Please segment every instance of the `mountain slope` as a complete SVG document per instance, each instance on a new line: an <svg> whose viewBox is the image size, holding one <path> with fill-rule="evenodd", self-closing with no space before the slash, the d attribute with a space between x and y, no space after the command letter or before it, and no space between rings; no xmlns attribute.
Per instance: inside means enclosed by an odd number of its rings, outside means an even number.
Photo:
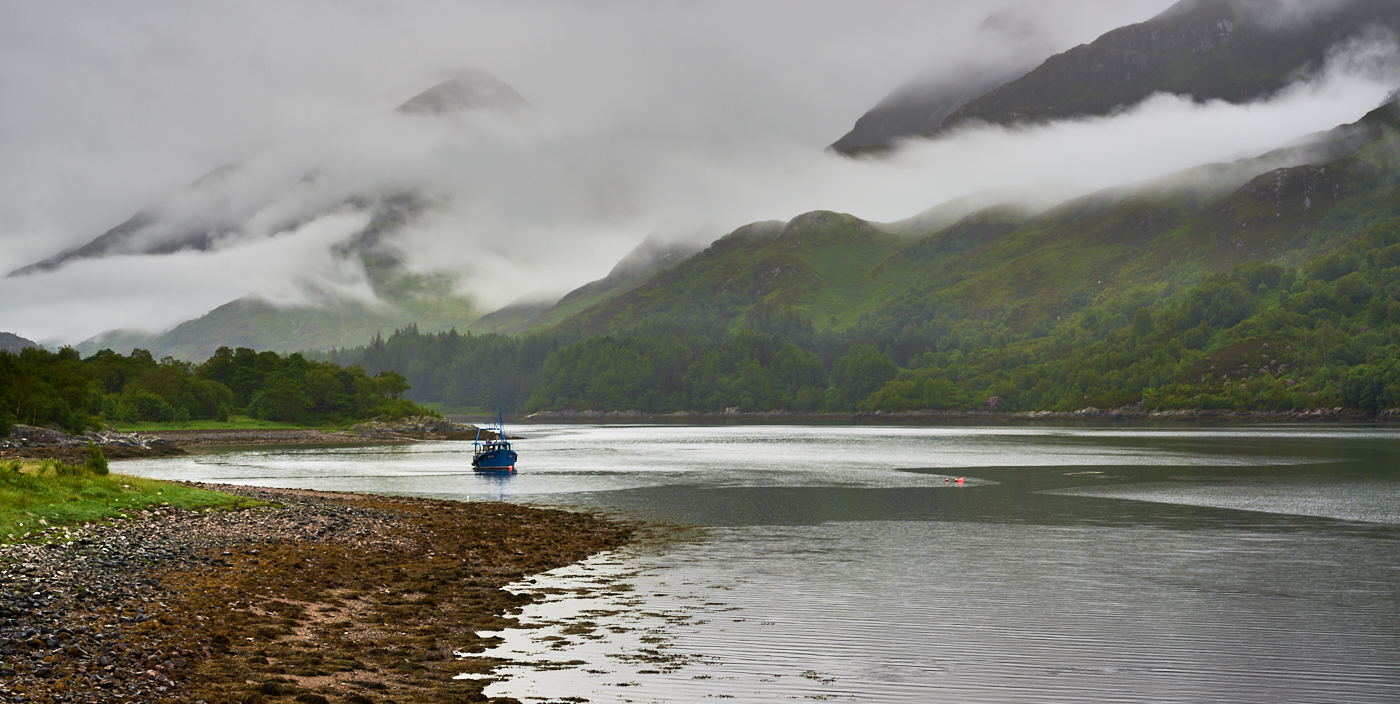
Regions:
<svg viewBox="0 0 1400 704"><path fill-rule="evenodd" d="M449 274L419 274L406 271L387 236L422 214L427 204L411 195L396 195L368 204L373 214L367 226L338 247L340 256L359 262L377 302L373 304L312 291L316 304L277 306L253 294L236 300L160 334L118 330L104 333L76 346L86 354L106 347L123 354L136 347L149 350L156 358L167 356L190 360L204 360L221 346L285 352L355 346L377 334L416 324L427 333L468 326L481 315L473 302L453 292L454 278Z"/></svg>
<svg viewBox="0 0 1400 704"><path fill-rule="evenodd" d="M568 317L598 303L630 291L643 284L657 272L683 261L701 249L699 245L686 242L665 243L648 237L615 265L607 276L579 287L553 303L514 303L483 316L469 326L470 330L508 334L519 334L556 324Z"/></svg>
<svg viewBox="0 0 1400 704"><path fill-rule="evenodd" d="M991 232L964 245L938 246L956 239L962 224L934 234L908 249L889 268L921 280L864 322L888 330L943 315L999 316L1022 331L1039 323L1046 325L1104 295L1116 295L1138 287L1157 288L1188 285L1213 271L1226 271L1249 260L1296 263L1363 233L1372 225L1396 216L1400 201L1394 186L1400 173L1400 146L1395 109L1389 106L1372 113L1356 125L1335 131L1326 143L1349 151L1344 155L1323 149L1326 160L1271 169L1222 192L1201 192L1187 187L1142 189L1127 197L1111 192L1072 201L1014 227Z"/></svg>
<svg viewBox="0 0 1400 704"><path fill-rule="evenodd" d="M842 138L832 148L844 153L885 150L897 139L934 136L959 126L978 122L999 125L1024 124L1087 116L1103 116L1138 103L1158 92L1188 96L1198 101L1219 100L1240 104L1272 95L1309 72L1321 69L1332 49L1380 30L1400 31L1400 4L1389 0L1361 0L1305 7L1310 14L1304 20L1285 20L1287 4L1278 0L1185 0L1148 21L1110 31L1093 42L1050 57L1033 70L952 108L936 91L925 105L905 96L903 102L927 111L920 115L906 115L899 121L877 122L890 110L878 107L860 119L872 119L871 128Z"/></svg>
<svg viewBox="0 0 1400 704"><path fill-rule="evenodd" d="M511 87L490 73L474 69L459 71L451 78L438 84L400 105L396 110L403 113L429 115L443 115L472 110L487 110L510 112L528 108L530 104Z"/></svg>
<svg viewBox="0 0 1400 704"><path fill-rule="evenodd" d="M1249 260L1294 262L1342 242L1399 209L1400 142L1395 108L1387 105L1356 123L1319 136L1314 142L1233 164L1203 167L1135 187L1107 190L1031 216L1013 206L989 207L931 231L872 224L844 214L812 212L787 223L759 223L742 228L628 293L598 304L564 321L558 328L583 333L619 332L656 324L686 324L722 329L771 324L772 317L804 320L818 331L871 327L893 332L943 316L984 319L995 316L1022 331L1083 307L1099 295L1142 287L1182 286Z"/></svg>
<svg viewBox="0 0 1400 704"><path fill-rule="evenodd" d="M42 349L42 346L32 341L9 332L0 332L0 351L6 351L18 354L22 350L26 348L35 348Z"/></svg>
<svg viewBox="0 0 1400 704"><path fill-rule="evenodd" d="M648 323L664 323L681 320L725 327L740 321L751 321L768 314L798 314L810 320L851 322L873 302L871 270L908 240L850 215L819 211L800 216L787 223L769 221L748 225L720 239L700 253L655 276L641 286L581 312L560 324L560 328L588 333L625 329Z"/></svg>

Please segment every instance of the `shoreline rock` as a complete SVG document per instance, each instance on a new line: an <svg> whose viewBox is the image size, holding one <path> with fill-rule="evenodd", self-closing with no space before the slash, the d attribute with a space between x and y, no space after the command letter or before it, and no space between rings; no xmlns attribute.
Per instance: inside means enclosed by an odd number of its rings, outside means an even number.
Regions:
<svg viewBox="0 0 1400 704"><path fill-rule="evenodd" d="M137 457L153 457L181 455L186 453L160 435L145 433L122 433L108 428L101 431L88 431L80 435L71 435L59 430L20 424L15 424L8 437L0 438L0 459L14 458L75 460L85 457L86 446L90 443L99 446L109 459L123 459Z"/></svg>
<svg viewBox="0 0 1400 704"><path fill-rule="evenodd" d="M463 671L488 675L500 661L456 653L479 653L495 641L475 634L513 625L510 615L530 600L500 588L526 575L560 567L628 542L634 527L586 515L500 503L469 503L221 485L200 486L276 505L230 511L190 511L155 505L133 520L48 529L36 543L0 543L0 699L7 701L107 701L236 702L376 702L485 701L480 692L492 679L452 680Z"/></svg>

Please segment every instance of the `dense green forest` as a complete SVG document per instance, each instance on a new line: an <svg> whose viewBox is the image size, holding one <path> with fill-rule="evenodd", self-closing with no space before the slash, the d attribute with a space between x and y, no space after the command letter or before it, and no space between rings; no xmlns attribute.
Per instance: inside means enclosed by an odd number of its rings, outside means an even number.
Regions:
<svg viewBox="0 0 1400 704"><path fill-rule="evenodd" d="M520 412L551 409L636 410L648 413L781 410L804 412L1072 410L1142 403L1145 409L1280 411L1343 407L1372 413L1400 406L1400 218L1377 226L1341 248L1293 268L1252 260L1183 288L1164 284L1101 297L1050 326L1042 322L1017 332L1013 311L998 317L941 313L894 331L883 314L845 331L820 331L796 316L755 317L752 326L734 331L699 317L643 326L624 334L569 338L565 332L515 337L448 333L423 334L410 327L362 348L335 352L333 358L373 370L403 369L416 400Z"/></svg>
<svg viewBox="0 0 1400 704"><path fill-rule="evenodd" d="M53 352L30 347L17 354L0 350L0 433L16 422L34 425L56 424L73 432L98 427L102 422L176 422L200 419L226 420L233 412L268 420L319 423L334 423L379 416L397 417L428 412L402 396L410 388L404 376L386 371L371 377L358 367L344 367L329 361L312 361L299 354L282 355L243 348L232 350L224 347L199 366L167 357L157 362L147 350L134 349L128 357L105 349L84 359L72 347Z"/></svg>

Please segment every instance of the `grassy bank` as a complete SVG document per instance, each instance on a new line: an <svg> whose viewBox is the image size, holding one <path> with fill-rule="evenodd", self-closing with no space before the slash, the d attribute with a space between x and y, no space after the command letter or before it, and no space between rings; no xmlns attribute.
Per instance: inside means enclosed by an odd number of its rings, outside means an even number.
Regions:
<svg viewBox="0 0 1400 704"><path fill-rule="evenodd" d="M129 517L135 512L164 505L189 509L215 508L253 505L250 500L170 482L117 474L102 475L54 460L24 462L16 460L0 464L0 541L24 540L52 527Z"/></svg>

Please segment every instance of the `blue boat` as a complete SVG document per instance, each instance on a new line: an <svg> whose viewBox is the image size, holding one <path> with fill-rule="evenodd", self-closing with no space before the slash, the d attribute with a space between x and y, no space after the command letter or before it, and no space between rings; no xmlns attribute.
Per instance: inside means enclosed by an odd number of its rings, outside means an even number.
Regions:
<svg viewBox="0 0 1400 704"><path fill-rule="evenodd" d="M481 472L501 472L514 473L517 455L504 433L502 415L498 410L498 419L495 427L478 428L477 436L474 442L474 453L472 464L474 470ZM481 435L483 430L494 433L496 437L492 439L482 440Z"/></svg>

